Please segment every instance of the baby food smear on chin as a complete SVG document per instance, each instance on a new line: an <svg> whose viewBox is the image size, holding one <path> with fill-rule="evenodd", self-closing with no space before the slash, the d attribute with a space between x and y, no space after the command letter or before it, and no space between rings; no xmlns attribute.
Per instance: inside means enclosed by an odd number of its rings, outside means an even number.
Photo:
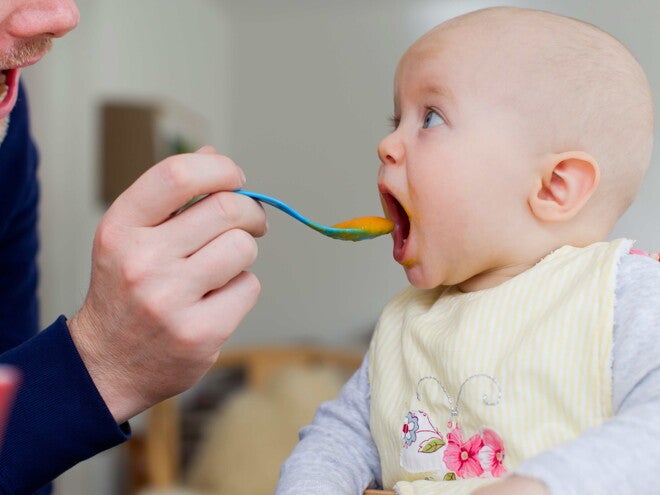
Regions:
<svg viewBox="0 0 660 495"><path fill-rule="evenodd" d="M363 232L364 238L380 236L392 232L394 228L394 222L385 218L374 216L368 216L366 217L359 217L341 222L332 226L333 228L350 229L356 229ZM347 238L354 237L352 236L348 236ZM360 239L363 236L359 236Z"/></svg>
<svg viewBox="0 0 660 495"><path fill-rule="evenodd" d="M400 262L400 265L404 267L405 268L410 268L414 265L416 264L416 260L412 259L408 259Z"/></svg>

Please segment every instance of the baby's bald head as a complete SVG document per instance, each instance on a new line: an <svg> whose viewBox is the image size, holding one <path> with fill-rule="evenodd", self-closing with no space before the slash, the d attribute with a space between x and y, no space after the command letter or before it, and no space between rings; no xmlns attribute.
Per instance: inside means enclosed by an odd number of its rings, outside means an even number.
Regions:
<svg viewBox="0 0 660 495"><path fill-rule="evenodd" d="M588 206L609 217L612 224L625 211L636 195L650 160L653 137L653 103L648 81L638 62L620 42L605 32L585 22L541 11L504 7L495 7L466 14L441 24L419 39L408 53L430 50L451 40L465 40L459 45L450 44L461 51L461 55L475 63L473 77L502 104L515 108L521 117L521 133L538 148L538 154L579 150L591 154L600 169L600 183Z"/></svg>

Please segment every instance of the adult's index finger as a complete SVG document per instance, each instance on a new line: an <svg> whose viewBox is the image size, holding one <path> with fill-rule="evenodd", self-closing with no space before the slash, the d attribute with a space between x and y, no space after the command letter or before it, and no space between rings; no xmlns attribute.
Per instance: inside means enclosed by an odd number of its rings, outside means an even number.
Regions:
<svg viewBox="0 0 660 495"><path fill-rule="evenodd" d="M222 191L229 191L241 188L245 180L243 173L232 160L224 156L208 152L203 149L195 153L172 156L160 162L149 169L141 176L123 193L114 202L107 213L116 221L134 226L155 226L166 220L176 211L196 196Z"/></svg>

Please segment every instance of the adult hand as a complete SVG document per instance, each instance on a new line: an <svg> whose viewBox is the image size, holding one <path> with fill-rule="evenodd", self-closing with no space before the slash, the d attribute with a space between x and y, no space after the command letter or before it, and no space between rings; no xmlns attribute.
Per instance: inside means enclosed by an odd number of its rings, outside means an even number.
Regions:
<svg viewBox="0 0 660 495"><path fill-rule="evenodd" d="M91 283L84 305L68 323L73 340L94 382L116 421L120 423L162 400L188 388L201 378L218 357L220 348L256 302L260 289L258 278L246 271L258 255L255 238L266 232L265 215L260 205L252 199L230 192L241 187L245 180L242 171L228 158L218 155L213 148L206 147L197 152L168 158L147 171L111 205L97 229L93 245ZM178 215L171 215L195 195L209 195Z"/></svg>

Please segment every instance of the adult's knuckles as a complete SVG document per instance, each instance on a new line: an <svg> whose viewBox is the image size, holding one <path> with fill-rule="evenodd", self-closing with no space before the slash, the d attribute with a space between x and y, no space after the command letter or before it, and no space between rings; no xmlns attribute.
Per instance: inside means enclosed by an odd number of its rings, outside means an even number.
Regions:
<svg viewBox="0 0 660 495"><path fill-rule="evenodd" d="M169 336L169 342L173 349L181 356L190 358L190 356L200 354L200 349L208 345L205 341L201 340L198 336L198 332L189 326L181 326L177 327L173 327Z"/></svg>
<svg viewBox="0 0 660 495"><path fill-rule="evenodd" d="M194 177L190 162L186 155L176 155L168 158L163 161L155 168L155 172L161 176L161 179L165 185L166 189L176 191L188 191L192 189L194 182Z"/></svg>
<svg viewBox="0 0 660 495"><path fill-rule="evenodd" d="M148 320L165 329L172 329L173 316L178 307L176 299L170 291L144 291L136 293L136 300L140 307L142 315Z"/></svg>
<svg viewBox="0 0 660 495"><path fill-rule="evenodd" d="M241 319L256 303L261 291L261 284L257 276L250 272L244 271L239 274L226 285L218 290L216 295L221 307L228 313L224 321L231 327L236 318Z"/></svg>
<svg viewBox="0 0 660 495"><path fill-rule="evenodd" d="M242 187L244 183L244 174L240 168L229 158L225 156L217 156L216 158L218 161L222 172L223 180L227 190L231 190L238 189Z"/></svg>
<svg viewBox="0 0 660 495"><path fill-rule="evenodd" d="M235 194L225 193L219 193L211 196L218 214L218 215L229 228L240 227L244 217L244 206L240 200L242 198Z"/></svg>
<svg viewBox="0 0 660 495"><path fill-rule="evenodd" d="M241 260L249 266L256 260L258 253L258 245L254 237L247 232L239 229L234 229L226 233L226 236L231 244L231 248L237 253L239 253Z"/></svg>
<svg viewBox="0 0 660 495"><path fill-rule="evenodd" d="M206 367L212 365L215 361L214 356L216 351L211 338L208 337L214 334L218 326L223 324L216 321L200 320L198 315L193 314L186 318L181 320L182 324L175 324L170 327L166 339L167 345L170 351L173 355L177 356L177 360L185 361L189 361L196 366Z"/></svg>
<svg viewBox="0 0 660 495"><path fill-rule="evenodd" d="M232 159L224 155L216 155L215 157L217 160L219 165L225 169L227 173L232 174L236 174L235 178L240 180L241 176L240 172L238 167Z"/></svg>
<svg viewBox="0 0 660 495"><path fill-rule="evenodd" d="M262 287L261 283L256 275L250 272L244 272L242 275L243 279L242 282L244 285L244 290L247 297L250 298L251 303L250 307L254 306L261 292Z"/></svg>
<svg viewBox="0 0 660 495"><path fill-rule="evenodd" d="M195 194L202 191L191 191L197 184L195 180L198 172L212 165L217 172L213 181L219 187L225 186L228 189L234 189L242 186L243 182L243 174L238 166L229 158L225 156L219 155L182 154L168 157L159 164L159 168L165 182L171 187L179 189L188 190L195 193ZM213 175L207 177L213 177Z"/></svg>
<svg viewBox="0 0 660 495"><path fill-rule="evenodd" d="M124 257L122 260L119 268L121 279L126 288L130 290L134 290L143 286L153 275L153 264L149 256L142 254L134 254Z"/></svg>
<svg viewBox="0 0 660 495"><path fill-rule="evenodd" d="M123 246L124 235L121 230L106 219L103 219L95 232L94 243L95 250L101 253L111 253L118 252Z"/></svg>

